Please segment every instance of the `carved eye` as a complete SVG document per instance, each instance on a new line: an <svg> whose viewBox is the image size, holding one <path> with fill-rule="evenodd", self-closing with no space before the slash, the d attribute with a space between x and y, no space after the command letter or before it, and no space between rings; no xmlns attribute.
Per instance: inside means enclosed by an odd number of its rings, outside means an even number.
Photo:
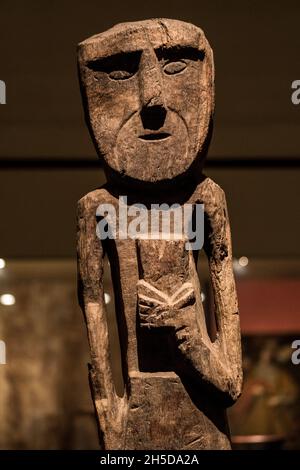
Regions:
<svg viewBox="0 0 300 470"><path fill-rule="evenodd" d="M127 70L115 70L109 73L109 77L114 80L125 80L133 76L135 72L131 72Z"/></svg>
<svg viewBox="0 0 300 470"><path fill-rule="evenodd" d="M141 51L132 51L134 52L121 53L111 56L97 59L88 63L87 65L95 74L96 79L100 78L99 73L106 74L112 80L126 80L134 76L138 69L140 59Z"/></svg>
<svg viewBox="0 0 300 470"><path fill-rule="evenodd" d="M156 54L159 61L161 62L164 73L168 75L173 75L178 74L182 72L191 65L195 64L197 62L203 62L205 55L205 51L192 47L188 47L175 46L173 47L163 47L156 49Z"/></svg>
<svg viewBox="0 0 300 470"><path fill-rule="evenodd" d="M168 63L164 65L164 71L167 75L171 75L179 73L183 71L187 67L187 63L182 60L178 60L180 61L176 61L168 62Z"/></svg>

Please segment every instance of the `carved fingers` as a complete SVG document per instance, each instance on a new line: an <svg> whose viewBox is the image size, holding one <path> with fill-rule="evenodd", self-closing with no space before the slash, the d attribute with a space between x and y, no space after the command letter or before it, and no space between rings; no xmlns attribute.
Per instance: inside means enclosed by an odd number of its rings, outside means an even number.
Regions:
<svg viewBox="0 0 300 470"><path fill-rule="evenodd" d="M185 307L195 304L195 296L193 287L191 283L187 282L171 296L166 294L145 281L140 279L137 286L138 290L138 309L141 327L155 328L168 327L175 328L175 329L187 327Z"/></svg>

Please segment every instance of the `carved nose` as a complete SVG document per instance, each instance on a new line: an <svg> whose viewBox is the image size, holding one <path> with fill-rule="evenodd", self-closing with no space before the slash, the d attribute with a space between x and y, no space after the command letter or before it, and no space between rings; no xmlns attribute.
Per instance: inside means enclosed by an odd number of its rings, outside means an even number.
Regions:
<svg viewBox="0 0 300 470"><path fill-rule="evenodd" d="M144 107L141 111L141 118L144 129L155 130L157 130L163 127L165 121L166 115L166 109L161 105L153 105L155 106L150 106Z"/></svg>
<svg viewBox="0 0 300 470"><path fill-rule="evenodd" d="M164 124L166 116L166 109L164 101L163 84L161 73L161 68L155 53L151 48L149 50L145 50L141 57L139 74L140 86L140 95L141 109L140 114L143 126L145 130L159 130Z"/></svg>

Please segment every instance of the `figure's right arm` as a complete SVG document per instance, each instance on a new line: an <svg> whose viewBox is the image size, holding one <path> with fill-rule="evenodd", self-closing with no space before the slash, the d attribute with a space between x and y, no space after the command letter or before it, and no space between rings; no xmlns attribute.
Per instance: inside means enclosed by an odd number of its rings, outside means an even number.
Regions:
<svg viewBox="0 0 300 470"><path fill-rule="evenodd" d="M86 322L91 355L90 379L95 406L105 447L109 447L109 441L114 440L121 430L122 426L123 407L120 402L120 398L116 395L112 373L109 348L109 339L103 288L103 250L102 243L96 235L97 222L96 217L96 212L99 202L96 198L89 194L79 201L77 211L77 245L78 267L78 288L79 302L84 314Z"/></svg>

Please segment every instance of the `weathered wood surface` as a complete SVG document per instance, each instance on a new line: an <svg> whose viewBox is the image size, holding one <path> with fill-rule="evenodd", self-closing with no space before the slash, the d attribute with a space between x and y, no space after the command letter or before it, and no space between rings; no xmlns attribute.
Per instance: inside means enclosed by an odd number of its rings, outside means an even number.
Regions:
<svg viewBox="0 0 300 470"><path fill-rule="evenodd" d="M202 31L195 26L178 21L163 19L117 25L108 31L90 38L79 45L79 72L87 122L98 153L104 164L108 182L105 186L84 196L78 203L78 249L79 297L86 321L91 353L90 379L102 446L107 449L230 449L230 439L225 410L240 396L242 380L239 319L232 265L230 230L224 191L201 172L210 139L214 104L214 80L212 51ZM98 207L108 203L114 206L118 217L119 198L126 194L128 209L137 202L145 204L151 218L151 203L203 204L205 213L205 234L204 249L209 262L217 328L217 337L212 340L208 334L201 298L201 288L196 268L198 252L186 249L186 238L154 240L141 237L100 241L96 233ZM123 366L124 396L118 396L113 382L103 287L103 257L107 252L112 271Z"/></svg>

